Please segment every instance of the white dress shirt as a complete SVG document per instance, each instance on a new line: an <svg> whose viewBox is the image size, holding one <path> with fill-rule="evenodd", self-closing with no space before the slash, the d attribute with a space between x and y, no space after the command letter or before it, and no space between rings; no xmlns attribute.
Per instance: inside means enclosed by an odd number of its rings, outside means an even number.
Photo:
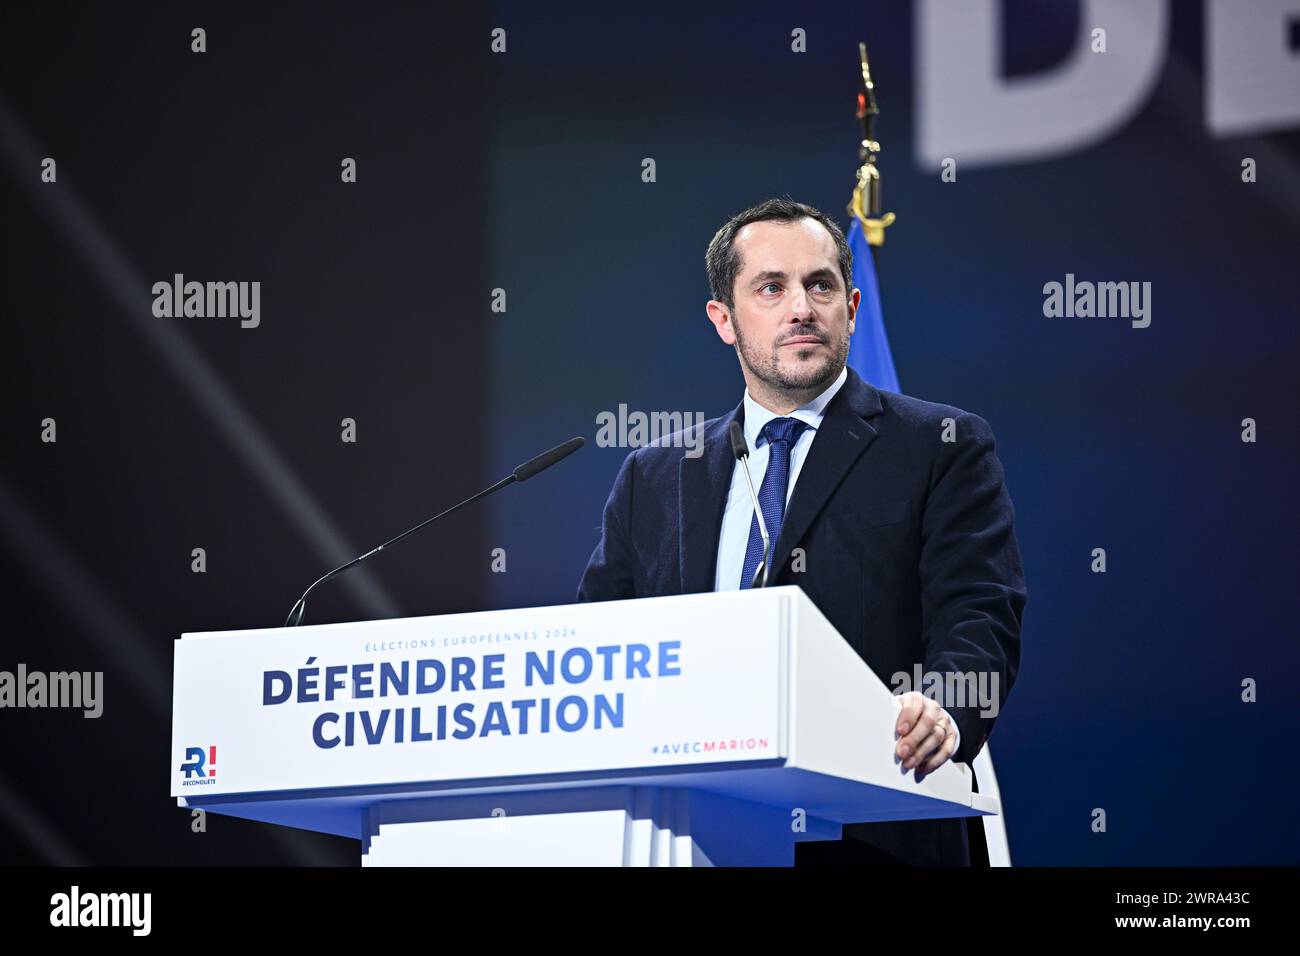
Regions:
<svg viewBox="0 0 1300 956"><path fill-rule="evenodd" d="M749 465L755 491L760 489L770 453L770 447L764 438L760 444L761 432L768 422L779 417L797 418L808 425L792 444L786 501L788 505L800 472L828 404L847 379L847 366L832 385L808 403L781 417L756 402L746 388L744 395L744 436L749 449ZM723 516L715 579L715 591L739 590L754 511L741 462L736 460ZM778 541L771 540L771 546L774 550Z"/></svg>
<svg viewBox="0 0 1300 956"><path fill-rule="evenodd" d="M755 492L759 491L771 448L764 438L760 443L762 431L769 421L781 417L796 418L808 424L792 445L786 500L787 508L800 472L828 404L847 379L847 366L832 384L815 398L784 416L772 412L755 401L746 388L744 395L744 436L749 449L749 461ZM715 591L739 590L754 511L741 462L736 460L724 509L715 574ZM960 742L959 728L945 709L955 748ZM771 546L774 550L778 542L772 539Z"/></svg>

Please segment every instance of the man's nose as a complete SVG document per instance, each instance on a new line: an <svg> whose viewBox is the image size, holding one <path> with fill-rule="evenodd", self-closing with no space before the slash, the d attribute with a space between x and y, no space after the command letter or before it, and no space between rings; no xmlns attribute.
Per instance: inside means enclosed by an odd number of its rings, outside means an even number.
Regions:
<svg viewBox="0 0 1300 956"><path fill-rule="evenodd" d="M812 309L810 303L810 299L806 290L802 289L797 289L791 300L792 313L791 318L792 321L805 321L812 316Z"/></svg>

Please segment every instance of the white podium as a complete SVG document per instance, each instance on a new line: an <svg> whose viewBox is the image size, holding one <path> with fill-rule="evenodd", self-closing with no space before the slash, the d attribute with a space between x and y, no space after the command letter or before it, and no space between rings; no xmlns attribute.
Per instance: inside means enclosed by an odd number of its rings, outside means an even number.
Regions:
<svg viewBox="0 0 1300 956"><path fill-rule="evenodd" d="M359 839L365 865L792 865L796 841L839 839L844 823L996 814L997 800L972 792L969 767L949 762L919 782L894 757L897 704L889 691L797 586L345 624L182 635L175 645L171 793L181 806Z"/></svg>

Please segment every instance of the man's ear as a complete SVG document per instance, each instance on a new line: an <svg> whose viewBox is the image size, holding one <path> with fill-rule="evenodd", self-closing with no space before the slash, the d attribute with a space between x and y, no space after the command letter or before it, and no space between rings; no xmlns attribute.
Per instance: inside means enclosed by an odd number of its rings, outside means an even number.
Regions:
<svg viewBox="0 0 1300 956"><path fill-rule="evenodd" d="M850 338L853 334L855 329L856 317L856 313L860 303L861 295L859 288L854 288L849 299L848 306L848 331Z"/></svg>
<svg viewBox="0 0 1300 956"><path fill-rule="evenodd" d="M716 300L710 300L706 306L706 312L718 335L725 344L735 346L737 339L732 323L732 313L725 304Z"/></svg>

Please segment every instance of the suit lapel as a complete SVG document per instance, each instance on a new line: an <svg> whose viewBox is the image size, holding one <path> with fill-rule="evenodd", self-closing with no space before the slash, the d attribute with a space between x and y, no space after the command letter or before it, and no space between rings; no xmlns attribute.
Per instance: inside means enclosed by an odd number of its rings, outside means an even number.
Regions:
<svg viewBox="0 0 1300 956"><path fill-rule="evenodd" d="M782 525L780 541L774 542L772 563L774 573L770 585L787 568L791 552L823 509L830 497L860 456L877 436L876 428L867 420L883 411L879 393L850 368L848 378L829 404L802 467Z"/></svg>
<svg viewBox="0 0 1300 956"><path fill-rule="evenodd" d="M682 457L679 473L679 562L682 594L713 591L716 575L716 560L724 508L734 469L735 460L731 452L729 433L730 422L734 419L743 422L743 400L731 413L717 420L706 430L703 453L697 458Z"/></svg>

